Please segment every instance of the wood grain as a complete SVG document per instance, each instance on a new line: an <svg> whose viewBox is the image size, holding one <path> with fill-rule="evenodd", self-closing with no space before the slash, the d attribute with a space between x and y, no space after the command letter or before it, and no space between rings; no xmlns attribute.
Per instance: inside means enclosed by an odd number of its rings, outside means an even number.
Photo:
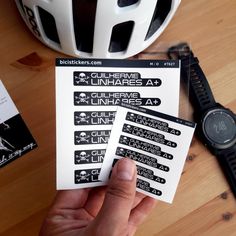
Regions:
<svg viewBox="0 0 236 236"><path fill-rule="evenodd" d="M18 13L13 0L0 1L0 78L7 88L39 146L38 148L6 166L0 169L0 236L16 236L20 235L29 236L37 235L42 221L56 193L55 186L55 93L54 89L55 83L54 63L56 58L65 56L46 47L36 39L27 29ZM236 235L236 201L233 197L228 185L215 159L200 142L194 137L187 159L178 189L173 204L159 202L144 224L138 229L136 236L143 236L201 235L213 236L223 235L232 236ZM236 15L236 0L200 0L194 1L182 0L180 7L168 27L153 45L148 48L145 52L156 51L162 44L166 45L181 41L189 42L197 56L213 90L214 94L218 101L236 112ZM141 54L138 56L148 58L147 54Z"/></svg>

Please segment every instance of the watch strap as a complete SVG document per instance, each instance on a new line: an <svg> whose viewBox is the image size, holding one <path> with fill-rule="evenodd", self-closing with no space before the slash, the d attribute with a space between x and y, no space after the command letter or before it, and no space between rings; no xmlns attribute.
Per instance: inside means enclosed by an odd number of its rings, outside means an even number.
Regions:
<svg viewBox="0 0 236 236"><path fill-rule="evenodd" d="M209 109L217 106L217 107L221 106L215 100L210 87L206 78L199 64L198 58L194 56L187 43L182 43L172 47L168 49L168 54L169 58L173 59L177 59L181 60L181 77L185 83L189 86L189 95L190 99L194 106L195 114L197 115L201 115ZM231 147L224 149L217 149L212 146L210 149L217 159L225 175L235 197L236 199L236 142Z"/></svg>
<svg viewBox="0 0 236 236"><path fill-rule="evenodd" d="M236 143L233 147L228 150L222 150L218 152L216 156L221 167L222 168L226 178L227 178L228 182L235 197L236 199Z"/></svg>
<svg viewBox="0 0 236 236"><path fill-rule="evenodd" d="M206 110L211 107L215 106L216 103L212 92L206 77L199 64L198 58L194 56L193 52L192 52L189 47L186 43L182 43L170 48L168 52L169 57L173 59L181 59L181 77L189 87L189 96L192 101L191 101L194 105L197 112L202 112Z"/></svg>

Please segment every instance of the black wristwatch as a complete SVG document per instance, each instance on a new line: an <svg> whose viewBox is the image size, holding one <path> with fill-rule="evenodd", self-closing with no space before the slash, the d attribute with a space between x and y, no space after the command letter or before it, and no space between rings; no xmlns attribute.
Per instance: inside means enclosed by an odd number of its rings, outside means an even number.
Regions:
<svg viewBox="0 0 236 236"><path fill-rule="evenodd" d="M203 142L216 157L226 177L236 199L236 114L215 101L213 94L206 78L199 64L198 59L194 55L187 43L182 43L168 49L168 55L170 59L181 59L181 77L188 86L189 88L189 97L194 109L194 117L197 124L197 132Z"/></svg>

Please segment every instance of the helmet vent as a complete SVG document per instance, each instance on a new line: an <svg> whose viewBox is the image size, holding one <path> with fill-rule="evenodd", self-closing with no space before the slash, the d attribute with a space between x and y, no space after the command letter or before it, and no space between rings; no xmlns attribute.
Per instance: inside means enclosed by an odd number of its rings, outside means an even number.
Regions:
<svg viewBox="0 0 236 236"><path fill-rule="evenodd" d="M38 10L42 25L45 35L51 40L57 43L58 44L60 44L60 42L58 34L55 20L53 16L47 11L40 7L38 7Z"/></svg>
<svg viewBox="0 0 236 236"><path fill-rule="evenodd" d="M149 39L159 28L163 23L168 15L171 9L172 1L173 0L157 0L157 2L153 17L149 28L147 34L145 38L145 40Z"/></svg>
<svg viewBox="0 0 236 236"><path fill-rule="evenodd" d="M141 0L118 0L118 6L120 7L124 7L129 6L135 4Z"/></svg>
<svg viewBox="0 0 236 236"><path fill-rule="evenodd" d="M109 52L118 52L125 51L127 48L133 30L134 22L132 21L128 21L116 25L113 27L110 44L109 48Z"/></svg>
<svg viewBox="0 0 236 236"><path fill-rule="evenodd" d="M81 51L91 53L93 49L94 28L95 24L95 19L97 3L97 0L74 0L72 1L73 5L73 15L74 29L76 45L78 50Z"/></svg>

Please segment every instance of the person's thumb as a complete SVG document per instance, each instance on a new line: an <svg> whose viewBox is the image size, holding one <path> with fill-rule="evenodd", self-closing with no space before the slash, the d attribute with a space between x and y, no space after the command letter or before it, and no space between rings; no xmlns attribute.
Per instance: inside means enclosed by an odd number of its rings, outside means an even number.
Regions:
<svg viewBox="0 0 236 236"><path fill-rule="evenodd" d="M107 190L104 202L102 207L94 223L98 226L97 230L99 231L99 235L122 235L122 231L126 230L128 223L128 221L134 200L136 191L136 178L137 172L135 163L131 160L127 158L123 158L118 161L114 167L112 171L111 177L109 181Z"/></svg>

